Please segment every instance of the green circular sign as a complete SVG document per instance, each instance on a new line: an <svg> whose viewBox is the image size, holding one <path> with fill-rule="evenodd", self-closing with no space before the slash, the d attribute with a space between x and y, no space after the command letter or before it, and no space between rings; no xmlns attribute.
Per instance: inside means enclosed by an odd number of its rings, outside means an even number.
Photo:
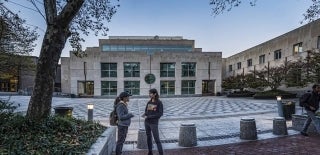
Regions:
<svg viewBox="0 0 320 155"><path fill-rule="evenodd" d="M156 78L155 75L150 73L149 75L148 73L145 77L145 81L147 84L151 84L155 82Z"/></svg>

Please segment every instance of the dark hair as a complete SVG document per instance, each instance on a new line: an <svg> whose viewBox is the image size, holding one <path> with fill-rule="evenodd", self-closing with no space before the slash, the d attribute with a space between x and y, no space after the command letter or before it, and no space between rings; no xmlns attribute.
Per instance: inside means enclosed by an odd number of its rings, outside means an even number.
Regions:
<svg viewBox="0 0 320 155"><path fill-rule="evenodd" d="M312 87L312 89L316 89L315 88L320 86L319 84L314 84Z"/></svg>
<svg viewBox="0 0 320 155"><path fill-rule="evenodd" d="M154 89L150 89L149 92L149 93L156 94L155 96L155 100L158 101L159 99L159 95L157 89L153 88Z"/></svg>
<svg viewBox="0 0 320 155"><path fill-rule="evenodd" d="M117 105L120 101L120 97L117 96L114 102L114 105Z"/></svg>

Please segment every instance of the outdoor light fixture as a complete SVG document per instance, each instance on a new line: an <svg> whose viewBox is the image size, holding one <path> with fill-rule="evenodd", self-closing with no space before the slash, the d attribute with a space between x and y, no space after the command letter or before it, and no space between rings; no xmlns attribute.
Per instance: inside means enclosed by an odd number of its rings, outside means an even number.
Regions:
<svg viewBox="0 0 320 155"><path fill-rule="evenodd" d="M93 119L93 112L94 104L93 103L89 103L87 104L88 114L88 121L92 121Z"/></svg>
<svg viewBox="0 0 320 155"><path fill-rule="evenodd" d="M281 101L281 97L283 96L276 96L277 100L277 101Z"/></svg>
<svg viewBox="0 0 320 155"><path fill-rule="evenodd" d="M87 105L87 109L93 109L94 108L94 104L92 103L88 103Z"/></svg>
<svg viewBox="0 0 320 155"><path fill-rule="evenodd" d="M283 114L283 105L281 99L282 96L276 96L277 102L278 115L281 117L285 116Z"/></svg>

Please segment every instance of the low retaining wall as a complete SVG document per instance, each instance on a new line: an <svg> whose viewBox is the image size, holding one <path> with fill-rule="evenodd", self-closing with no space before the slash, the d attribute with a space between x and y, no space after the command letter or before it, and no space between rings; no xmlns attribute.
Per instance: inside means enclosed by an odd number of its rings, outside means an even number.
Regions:
<svg viewBox="0 0 320 155"><path fill-rule="evenodd" d="M113 150L114 150L116 143L116 127L110 126L112 127L108 127L106 131L97 139L96 143L93 144L87 154L88 155L111 155Z"/></svg>

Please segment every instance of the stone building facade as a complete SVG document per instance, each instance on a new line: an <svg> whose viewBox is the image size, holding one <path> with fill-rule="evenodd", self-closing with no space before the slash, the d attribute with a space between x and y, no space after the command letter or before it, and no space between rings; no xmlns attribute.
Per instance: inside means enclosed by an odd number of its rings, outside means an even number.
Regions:
<svg viewBox="0 0 320 155"><path fill-rule="evenodd" d="M287 61L294 61L303 58L307 55L307 51L319 50L320 46L320 19L300 27L296 29L275 38L258 45L229 57L224 59L223 62L222 72L223 78L240 74L246 74L252 71L256 70L260 70L267 67L279 66Z"/></svg>
<svg viewBox="0 0 320 155"><path fill-rule="evenodd" d="M202 52L202 48L194 48L194 40L188 40L181 37L175 37L157 36L153 37L147 36L110 36L109 39L99 39L99 47L90 47L86 49L87 57L81 58L75 56L74 54L70 53L70 57L65 57L61 58L61 79L62 93L90 96L115 96L123 91L127 91L136 96L143 96L148 95L149 88L157 88L161 96L200 95L214 95L221 91L221 82L222 52Z"/></svg>

